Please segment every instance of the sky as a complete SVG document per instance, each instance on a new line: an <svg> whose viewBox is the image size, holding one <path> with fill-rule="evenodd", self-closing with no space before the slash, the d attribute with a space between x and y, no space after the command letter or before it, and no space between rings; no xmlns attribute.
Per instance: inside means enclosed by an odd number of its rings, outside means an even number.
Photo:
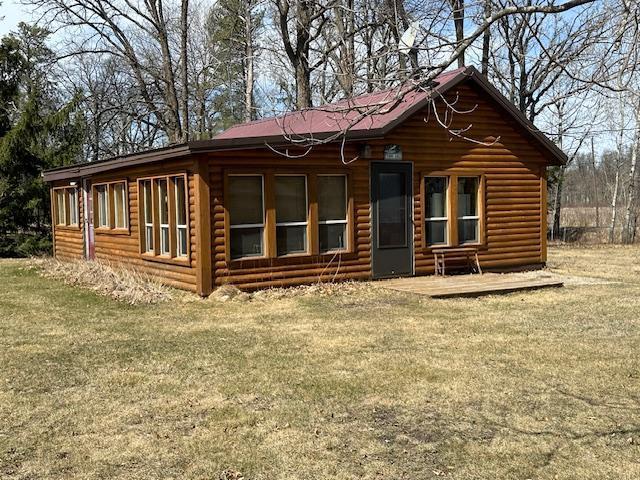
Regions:
<svg viewBox="0 0 640 480"><path fill-rule="evenodd" d="M28 12L27 8L19 4L19 0L0 0L0 36L3 36L14 30L19 22L24 21L29 21L31 17Z"/></svg>

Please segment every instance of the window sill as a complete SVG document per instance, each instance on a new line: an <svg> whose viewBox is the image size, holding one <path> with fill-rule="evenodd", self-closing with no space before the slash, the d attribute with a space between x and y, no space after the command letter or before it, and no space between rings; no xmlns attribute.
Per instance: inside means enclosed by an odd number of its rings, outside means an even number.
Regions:
<svg viewBox="0 0 640 480"><path fill-rule="evenodd" d="M99 227L95 228L95 234L116 235L130 235L130 232L128 228L112 228L103 227Z"/></svg>
<svg viewBox="0 0 640 480"><path fill-rule="evenodd" d="M164 255L156 255L148 253L141 253L140 255L142 259L149 261L167 264L183 266L187 267L191 267L191 261L189 257L171 257Z"/></svg>
<svg viewBox="0 0 640 480"><path fill-rule="evenodd" d="M61 225L55 225L55 229L57 230L72 231L80 231L81 229L79 225L63 225L59 224Z"/></svg>

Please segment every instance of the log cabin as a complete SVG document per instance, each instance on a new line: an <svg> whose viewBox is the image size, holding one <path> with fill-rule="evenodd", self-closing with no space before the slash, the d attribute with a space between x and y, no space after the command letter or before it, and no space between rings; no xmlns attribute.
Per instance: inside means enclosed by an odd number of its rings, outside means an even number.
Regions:
<svg viewBox="0 0 640 480"><path fill-rule="evenodd" d="M487 270L509 270L546 264L547 166L564 164L566 156L474 68L467 67L440 74L428 89L390 90L361 96L324 106L234 126L215 137L109 159L54 169L43 174L50 187L55 258L98 260L145 272L172 286L207 295L218 286L231 283L245 290L323 281L360 280L435 274L437 257L433 252L454 252L446 261L456 263L456 251L477 253L478 267ZM318 144L310 148L299 147L311 139Z"/></svg>

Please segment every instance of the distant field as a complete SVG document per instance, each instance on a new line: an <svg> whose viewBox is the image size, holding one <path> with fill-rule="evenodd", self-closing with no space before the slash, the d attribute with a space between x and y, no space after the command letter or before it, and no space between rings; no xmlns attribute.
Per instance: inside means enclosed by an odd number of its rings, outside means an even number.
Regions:
<svg viewBox="0 0 640 480"><path fill-rule="evenodd" d="M563 207L561 213L561 237L566 241L575 241L585 243L604 243L608 242L611 222L612 207L599 207L596 214L596 207ZM622 227L624 221L625 213L622 208L618 208L616 221L615 242L621 241ZM640 240L640 236L637 232L636 237ZM549 222L551 222L551 215L549 215Z"/></svg>
<svg viewBox="0 0 640 480"><path fill-rule="evenodd" d="M146 479L161 478L228 479L422 479L640 479L640 247L551 248L549 264L554 271L586 280L564 288L476 299L430 300L365 284L334 294L223 302L180 295L178 301L150 306L130 306L44 278L24 269L25 261L0 260L0 479Z"/></svg>

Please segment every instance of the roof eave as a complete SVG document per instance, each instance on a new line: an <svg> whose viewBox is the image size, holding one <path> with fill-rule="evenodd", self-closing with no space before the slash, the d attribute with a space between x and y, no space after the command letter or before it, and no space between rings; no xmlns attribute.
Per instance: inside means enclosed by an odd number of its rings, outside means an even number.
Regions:
<svg viewBox="0 0 640 480"><path fill-rule="evenodd" d="M124 168L169 159L178 159L188 157L191 153L188 144L182 144L162 148L94 162L90 162L81 164L55 168L44 171L42 175L45 182L50 182L75 178L91 175L120 168Z"/></svg>

